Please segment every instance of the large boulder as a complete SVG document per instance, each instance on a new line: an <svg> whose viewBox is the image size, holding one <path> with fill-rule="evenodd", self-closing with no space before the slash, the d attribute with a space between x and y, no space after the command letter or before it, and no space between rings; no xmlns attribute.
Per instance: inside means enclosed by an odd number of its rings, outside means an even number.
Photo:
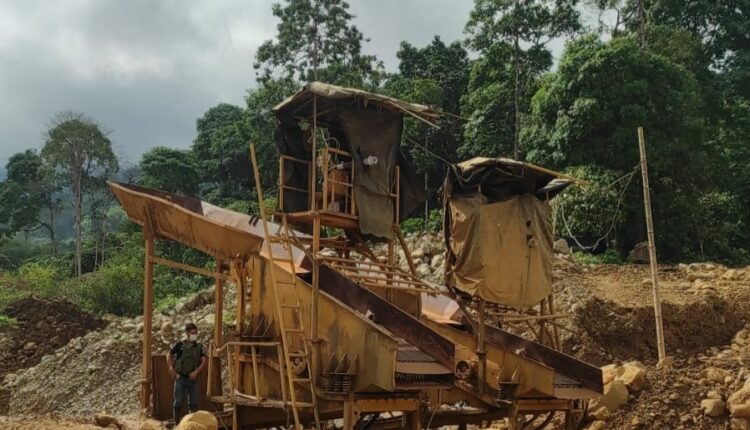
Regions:
<svg viewBox="0 0 750 430"><path fill-rule="evenodd" d="M185 416L175 430L218 430L218 422L215 416L209 412L205 411L198 411Z"/></svg>
<svg viewBox="0 0 750 430"><path fill-rule="evenodd" d="M609 364L601 368L603 377L603 385L607 385L620 375L622 371L622 368L614 364Z"/></svg>
<svg viewBox="0 0 750 430"><path fill-rule="evenodd" d="M118 429L122 429L123 427L121 423L113 416L108 414L100 413L94 416L94 421L97 426L107 428L114 427Z"/></svg>
<svg viewBox="0 0 750 430"><path fill-rule="evenodd" d="M648 242L641 242L636 244L632 251L629 253L628 260L635 263L649 263L650 259L648 247Z"/></svg>
<svg viewBox="0 0 750 430"><path fill-rule="evenodd" d="M630 362L624 364L620 373L616 378L620 380L625 384L629 391L640 391L646 384L646 372L644 366L638 362Z"/></svg>
<svg viewBox="0 0 750 430"><path fill-rule="evenodd" d="M609 384L605 385L603 395L594 399L589 406L589 409L595 411L602 407L606 407L611 412L615 412L621 406L627 403L629 398L629 392L624 382L618 379L613 379Z"/></svg>
<svg viewBox="0 0 750 430"><path fill-rule="evenodd" d="M730 412L732 417L739 418L750 418L750 404L738 404L730 407Z"/></svg>
<svg viewBox="0 0 750 430"><path fill-rule="evenodd" d="M724 383L726 378L730 376L730 372L726 370L714 367L708 367L701 372L701 377L709 380L710 381L720 383Z"/></svg>
<svg viewBox="0 0 750 430"><path fill-rule="evenodd" d="M719 399L705 399L701 401L701 409L706 416L714 417L718 417L724 415L726 409L725 405L723 401Z"/></svg>
<svg viewBox="0 0 750 430"><path fill-rule="evenodd" d="M553 249L555 253L561 254L565 254L566 255L571 253L571 250L566 240L561 238L561 239L556 240L553 245Z"/></svg>
<svg viewBox="0 0 750 430"><path fill-rule="evenodd" d="M728 403L730 407L735 407L741 405L750 405L750 383L746 383L742 388L735 392L730 395L728 399Z"/></svg>
<svg viewBox="0 0 750 430"><path fill-rule="evenodd" d="M152 419L148 419L142 423L140 427L140 430L163 430L163 426L161 422Z"/></svg>

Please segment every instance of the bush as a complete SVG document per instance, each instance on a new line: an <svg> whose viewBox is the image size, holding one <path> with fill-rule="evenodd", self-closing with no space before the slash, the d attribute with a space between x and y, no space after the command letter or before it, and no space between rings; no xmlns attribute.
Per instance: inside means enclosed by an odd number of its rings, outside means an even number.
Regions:
<svg viewBox="0 0 750 430"><path fill-rule="evenodd" d="M623 223L625 210L621 207L617 207L620 193L627 182L613 184L619 176L615 172L594 166L580 166L566 169L565 174L587 181L589 185L581 186L571 186L554 200L556 231L558 236L591 236L598 237L608 232L614 223L615 229Z"/></svg>
<svg viewBox="0 0 750 430"><path fill-rule="evenodd" d="M438 232L442 230L443 222L443 209L434 209L429 212L427 222L425 222L424 217L409 218L401 223L401 228L404 233L425 232L427 231L432 232Z"/></svg>
<svg viewBox="0 0 750 430"><path fill-rule="evenodd" d="M77 299L81 307L93 313L109 313L122 316L136 316L142 311L143 289L143 267L126 260L106 263L95 272L89 273L82 277L80 281L76 279L71 279L67 282L68 286L67 290L71 295L71 299Z"/></svg>
<svg viewBox="0 0 750 430"><path fill-rule="evenodd" d="M18 272L20 278L28 287L34 293L43 296L54 296L60 294L60 285L64 277L61 272L59 265L54 260L48 259L48 260L28 262L21 267Z"/></svg>
<svg viewBox="0 0 750 430"><path fill-rule="evenodd" d="M740 247L745 244L743 238L745 234L743 205L739 197L731 192L709 192L699 197L694 207L693 212L696 218L695 224L699 258L703 260L721 261L729 263L743 263L747 261L747 251Z"/></svg>
<svg viewBox="0 0 750 430"><path fill-rule="evenodd" d="M607 249L604 253L598 254L594 254L577 252L573 252L573 257L576 262L584 264L624 264L624 260L620 254L620 253L612 249Z"/></svg>

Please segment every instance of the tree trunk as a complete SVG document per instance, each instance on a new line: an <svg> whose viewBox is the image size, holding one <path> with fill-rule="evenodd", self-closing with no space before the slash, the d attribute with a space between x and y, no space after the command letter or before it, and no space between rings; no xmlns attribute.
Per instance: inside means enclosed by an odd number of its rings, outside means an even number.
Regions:
<svg viewBox="0 0 750 430"><path fill-rule="evenodd" d="M57 256L57 250L55 233L54 220L54 211L51 205L49 208L49 224L48 229L51 247L52 253L53 256Z"/></svg>
<svg viewBox="0 0 750 430"><path fill-rule="evenodd" d="M516 27L514 37L514 53L513 57L514 77L514 130L513 153L513 158L516 160L520 160L519 134L520 130L519 108L520 104L520 73L519 50L520 52L518 30ZM516 13L518 13L518 0L515 0Z"/></svg>
<svg viewBox="0 0 750 430"><path fill-rule="evenodd" d="M645 49L646 45L646 40L645 17L645 3L644 5L645 0L638 0L638 16L639 24L638 31L639 41L639 45L641 49Z"/></svg>
<svg viewBox="0 0 750 430"><path fill-rule="evenodd" d="M82 207L81 176L80 169L74 182L75 217L74 215L76 241L75 248L76 270L76 275L80 280L82 273L82 256L81 229Z"/></svg>
<svg viewBox="0 0 750 430"><path fill-rule="evenodd" d="M424 221L425 225L427 225L429 218L429 185L428 187L429 176L428 172L425 172L424 176L425 188L425 196L424 217Z"/></svg>

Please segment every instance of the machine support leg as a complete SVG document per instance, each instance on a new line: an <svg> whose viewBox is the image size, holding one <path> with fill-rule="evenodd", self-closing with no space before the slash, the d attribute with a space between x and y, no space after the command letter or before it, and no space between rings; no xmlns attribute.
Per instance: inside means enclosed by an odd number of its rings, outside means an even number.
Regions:
<svg viewBox="0 0 750 430"><path fill-rule="evenodd" d="M153 292L153 263L152 259L153 255L154 239L152 232L148 229L144 229L145 252L144 273L143 330L142 359L141 404L143 408L151 412L152 356L151 341L152 335Z"/></svg>
<svg viewBox="0 0 750 430"><path fill-rule="evenodd" d="M476 352L478 357L478 391L480 395L485 393L486 379L486 347L485 343L486 339L486 301L480 298L479 307L479 323L477 337L477 348Z"/></svg>
<svg viewBox="0 0 750 430"><path fill-rule="evenodd" d="M358 421L359 415L356 411L355 405L353 401L345 401L343 411L343 430L354 430L354 427Z"/></svg>
<svg viewBox="0 0 750 430"><path fill-rule="evenodd" d="M421 414L419 409L414 411L404 412L405 423L404 424L404 429L409 430L422 430L421 421Z"/></svg>

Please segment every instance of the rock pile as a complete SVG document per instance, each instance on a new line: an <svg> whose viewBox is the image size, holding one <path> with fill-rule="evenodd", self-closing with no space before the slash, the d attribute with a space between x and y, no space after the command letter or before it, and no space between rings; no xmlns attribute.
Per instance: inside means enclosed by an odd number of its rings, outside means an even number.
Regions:
<svg viewBox="0 0 750 430"><path fill-rule="evenodd" d="M60 413L69 416L90 416L102 411L115 415L126 415L140 412L138 398L141 356L141 334L143 330L142 316L132 318L107 318L110 322L105 328L74 338L65 345L44 356L37 366L9 375L0 389L9 392L7 408L10 414L37 414ZM181 328L187 321L195 322L199 328L199 337L206 348L209 343L213 327L213 290L206 290L154 315L153 352L164 355L181 336ZM230 291L224 297L233 297ZM228 325L234 321L224 321Z"/></svg>
<svg viewBox="0 0 750 430"><path fill-rule="evenodd" d="M32 366L40 362L44 356L67 343L71 339L103 326L104 322L83 311L76 305L70 302L62 300L49 300L30 296L18 300L10 304L4 310L4 314L15 319L16 324L12 325L0 333L0 379L7 377L11 379L16 370Z"/></svg>
<svg viewBox="0 0 750 430"><path fill-rule="evenodd" d="M444 284L444 268L445 243L442 234L431 232L425 232L423 233L406 235L405 240L411 252L410 252L418 276L423 279L431 283L440 285ZM404 252L399 246L398 251L397 261L402 270L409 271L408 263ZM373 247L373 252L380 257L385 257L387 254L387 248L384 244L380 244Z"/></svg>
<svg viewBox="0 0 750 430"><path fill-rule="evenodd" d="M621 379L630 372L621 370L632 364L644 371L635 371L631 376L639 375L629 380L637 383L627 386L630 400L608 416L604 413L606 426L592 422L592 428L624 429L647 429L666 428L678 430L699 429L705 430L734 429L750 429L750 416L746 415L750 410L750 350L748 346L750 325L738 332L730 344L719 347L712 347L702 352L686 354L678 350L672 366L659 368L655 366L631 363L620 366L607 366L603 368L605 381ZM593 409L597 406L595 401L590 409L590 419L600 419L602 415Z"/></svg>

